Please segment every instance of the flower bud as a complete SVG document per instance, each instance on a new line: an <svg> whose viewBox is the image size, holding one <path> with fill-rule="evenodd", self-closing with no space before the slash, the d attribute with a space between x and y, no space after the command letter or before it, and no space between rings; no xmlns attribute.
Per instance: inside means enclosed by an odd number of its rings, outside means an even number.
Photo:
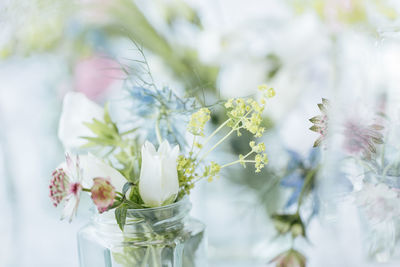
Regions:
<svg viewBox="0 0 400 267"><path fill-rule="evenodd" d="M270 263L276 262L276 267L305 267L306 265L306 258L299 252L293 249L284 252L280 254L272 260L271 259Z"/></svg>
<svg viewBox="0 0 400 267"><path fill-rule="evenodd" d="M157 207L174 202L179 190L179 183L177 171L177 159L179 152L179 146L175 146L172 150L168 142L169 141L164 141L159 148L157 152L155 148L150 142L146 142L142 149L142 163L139 184L139 189L140 195L145 204L150 207Z"/></svg>
<svg viewBox="0 0 400 267"><path fill-rule="evenodd" d="M93 185L91 189L91 197L94 203L97 207L99 212L102 213L106 211L113 205L116 194L115 189L111 184L109 180L104 178L98 177L93 179Z"/></svg>

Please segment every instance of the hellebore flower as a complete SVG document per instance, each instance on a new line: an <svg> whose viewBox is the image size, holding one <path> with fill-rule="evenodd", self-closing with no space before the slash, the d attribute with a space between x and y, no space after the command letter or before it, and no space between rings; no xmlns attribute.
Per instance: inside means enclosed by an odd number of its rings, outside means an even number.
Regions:
<svg viewBox="0 0 400 267"><path fill-rule="evenodd" d="M175 200L179 190L179 184L177 170L177 159L179 152L179 146L175 146L172 150L169 143L166 139L160 146L157 152L152 143L146 141L146 142L142 148L142 163L139 184L139 189L140 195L145 204L151 207L157 207L171 203Z"/></svg>
<svg viewBox="0 0 400 267"><path fill-rule="evenodd" d="M104 116L104 109L100 106L90 100L82 93L70 92L65 95L64 99L62 111L59 123L58 136L63 145L66 150L72 150L77 149L84 145L87 141L80 137L95 137L93 133L83 122L92 122L93 118L102 121Z"/></svg>

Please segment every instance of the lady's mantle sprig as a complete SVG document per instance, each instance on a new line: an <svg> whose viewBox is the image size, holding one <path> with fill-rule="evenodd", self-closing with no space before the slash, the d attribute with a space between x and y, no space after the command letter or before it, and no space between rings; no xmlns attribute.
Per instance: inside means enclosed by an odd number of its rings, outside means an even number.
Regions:
<svg viewBox="0 0 400 267"><path fill-rule="evenodd" d="M241 137L241 131L245 130L251 133L256 137L261 137L265 130L262 124L262 114L265 108L266 99L274 96L275 92L273 88L269 88L265 84L258 87L262 94L260 102L250 98L248 99L241 98L229 99L224 105L228 119L224 122L213 132L206 138L204 132L206 124L211 118L211 111L207 108L202 108L192 115L191 119L188 126L188 131L194 135L192 147L188 156L181 155L178 159L178 175L181 189L180 194L188 194L196 182L203 179L207 179L210 182L219 176L220 171L225 168L237 164L242 164L245 168L247 163L253 163L257 173L268 163L268 158L265 152L266 148L264 143L256 144L255 141L250 142L250 151L245 155L239 155L239 159L235 161L221 165L215 162L203 163L207 156L226 140L234 133ZM207 150L204 149L209 146L212 139L225 128L229 128L229 132L221 138ZM202 137L201 141L197 140Z"/></svg>

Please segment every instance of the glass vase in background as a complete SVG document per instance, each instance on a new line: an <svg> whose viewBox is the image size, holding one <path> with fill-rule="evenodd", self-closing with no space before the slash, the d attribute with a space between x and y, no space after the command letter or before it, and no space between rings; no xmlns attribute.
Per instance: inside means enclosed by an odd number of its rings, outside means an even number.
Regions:
<svg viewBox="0 0 400 267"><path fill-rule="evenodd" d="M90 223L81 230L78 234L79 262L81 267L125 267L132 266L155 267L202 267L207 266L205 229L204 224L188 215L192 206L187 197L180 201L170 205L157 208L141 209L132 209L127 211L126 224L122 233L116 222L113 212L101 215L95 215Z"/></svg>
<svg viewBox="0 0 400 267"><path fill-rule="evenodd" d="M354 234L354 243L346 245L351 247L353 252L360 250L360 259L356 262L361 266L375 266L376 262L382 262L390 264L398 264L400 224L397 219L400 215L400 142L400 85L400 33L393 29L374 31L354 31L344 34L339 41L340 53L338 60L338 74L336 88L326 107L328 115L327 125L328 133L325 142L325 169L321 177L321 194L324 200L325 209L333 222L343 221L348 225L334 226L337 232L336 241L343 242L343 236ZM344 186L344 183L351 183L351 188ZM346 205L346 212L339 210ZM354 224L350 223L353 219L358 222ZM353 233L359 233L359 237Z"/></svg>

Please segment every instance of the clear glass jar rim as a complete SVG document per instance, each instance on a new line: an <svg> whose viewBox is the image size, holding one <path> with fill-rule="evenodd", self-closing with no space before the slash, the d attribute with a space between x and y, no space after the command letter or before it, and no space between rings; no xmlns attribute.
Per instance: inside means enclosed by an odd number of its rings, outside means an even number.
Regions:
<svg viewBox="0 0 400 267"><path fill-rule="evenodd" d="M149 212L160 211L164 210L171 209L182 206L186 204L191 204L191 203L188 196L186 194L183 198L176 202L164 206L147 208L135 209L128 209L127 212Z"/></svg>

